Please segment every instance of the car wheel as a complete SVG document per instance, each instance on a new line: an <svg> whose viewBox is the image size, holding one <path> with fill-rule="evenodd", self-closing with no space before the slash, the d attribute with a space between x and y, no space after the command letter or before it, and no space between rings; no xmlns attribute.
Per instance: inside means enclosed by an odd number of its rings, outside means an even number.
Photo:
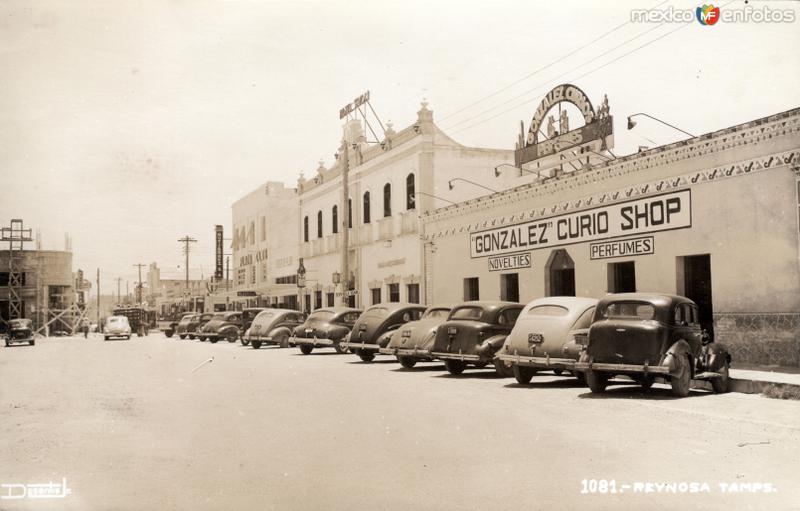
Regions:
<svg viewBox="0 0 800 511"><path fill-rule="evenodd" d="M513 374L516 380L520 384L528 384L536 373L536 370L528 367L523 367L516 364L512 366Z"/></svg>
<svg viewBox="0 0 800 511"><path fill-rule="evenodd" d="M209 341L212 343L216 343L218 340L218 338L216 337L209 337Z"/></svg>
<svg viewBox="0 0 800 511"><path fill-rule="evenodd" d="M494 360L494 364L495 370L500 377L509 377L514 376L512 368L508 367L502 362L498 360Z"/></svg>
<svg viewBox="0 0 800 511"><path fill-rule="evenodd" d="M369 362L373 361L375 357L375 353L371 351L365 350L358 350L358 355L363 362Z"/></svg>
<svg viewBox="0 0 800 511"><path fill-rule="evenodd" d="M170 330L166 330L164 333L167 338L171 338L173 336L173 332Z"/></svg>
<svg viewBox="0 0 800 511"><path fill-rule="evenodd" d="M35 340L30 340L29 343L30 346L34 346L35 344Z"/></svg>
<svg viewBox="0 0 800 511"><path fill-rule="evenodd" d="M104 336L104 341L108 341L109 339L109 337L108 336Z"/></svg>
<svg viewBox="0 0 800 511"><path fill-rule="evenodd" d="M279 347L283 348L287 348L289 347L288 340L288 333L284 332L283 332L274 337L273 340Z"/></svg>
<svg viewBox="0 0 800 511"><path fill-rule="evenodd" d="M334 347L337 353L341 354L345 354L349 352L349 348L343 346L341 342L338 342Z"/></svg>
<svg viewBox="0 0 800 511"><path fill-rule="evenodd" d="M308 344L301 344L300 347L300 351L305 355L306 355L310 354L313 350L313 346Z"/></svg>
<svg viewBox="0 0 800 511"><path fill-rule="evenodd" d="M577 372L573 372L573 376L577 379L578 383L582 385L586 385L586 379L584 373L576 371Z"/></svg>
<svg viewBox="0 0 800 511"><path fill-rule="evenodd" d="M398 356L397 358L400 363L402 367L407 368L409 369L414 367L417 363L417 359L413 357L405 356Z"/></svg>
<svg viewBox="0 0 800 511"><path fill-rule="evenodd" d="M676 372L671 376L670 381L673 395L680 397L686 397L689 393L691 381L691 376L690 365L688 356L684 354L680 354L676 360L678 367Z"/></svg>
<svg viewBox="0 0 800 511"><path fill-rule="evenodd" d="M231 343L235 343L238 338L238 332L232 330L227 332L225 337L228 342Z"/></svg>
<svg viewBox="0 0 800 511"><path fill-rule="evenodd" d="M723 366L718 372L723 376L711 379L710 382L715 393L724 393L728 392L729 388L729 364L726 360Z"/></svg>
<svg viewBox="0 0 800 511"><path fill-rule="evenodd" d="M255 340L253 340L251 344L253 349L258 349L260 348L262 344L261 341Z"/></svg>
<svg viewBox="0 0 800 511"><path fill-rule="evenodd" d="M131 339L131 335L129 335L125 337L125 340L129 340Z"/></svg>
<svg viewBox="0 0 800 511"><path fill-rule="evenodd" d="M241 336L240 341L243 346L247 346L250 345L251 341L250 340L243 337L242 338Z"/></svg>
<svg viewBox="0 0 800 511"><path fill-rule="evenodd" d="M602 393L605 391L608 384L609 376L608 374L597 372L598 371L589 370L584 373L585 379L592 393Z"/></svg>
<svg viewBox="0 0 800 511"><path fill-rule="evenodd" d="M189 334L188 337L191 340L193 340L197 337L193 334Z"/></svg>
<svg viewBox="0 0 800 511"><path fill-rule="evenodd" d="M179 334L179 337L181 340L186 339L187 336L184 334Z"/></svg>
<svg viewBox="0 0 800 511"><path fill-rule="evenodd" d="M456 375L462 374L466 367L466 363L464 361L456 360L444 360L446 370L451 374Z"/></svg>

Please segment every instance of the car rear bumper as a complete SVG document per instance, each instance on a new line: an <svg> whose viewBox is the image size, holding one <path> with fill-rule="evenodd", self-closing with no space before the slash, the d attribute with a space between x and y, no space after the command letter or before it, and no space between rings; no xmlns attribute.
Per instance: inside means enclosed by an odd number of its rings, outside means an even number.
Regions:
<svg viewBox="0 0 800 511"><path fill-rule="evenodd" d="M411 357L421 359L433 360L433 357L430 350L411 348L381 348L378 352L385 354L393 355L401 357Z"/></svg>
<svg viewBox="0 0 800 511"><path fill-rule="evenodd" d="M357 350L374 351L379 352L381 347L377 344L366 343L360 342L346 341L348 342L342 342L340 346L353 350Z"/></svg>
<svg viewBox="0 0 800 511"><path fill-rule="evenodd" d="M437 358L443 360L455 360L469 362L486 362L487 360L481 358L478 354L474 354L452 353L446 352L432 352L430 357Z"/></svg>
<svg viewBox="0 0 800 511"><path fill-rule="evenodd" d="M497 354L496 357L500 361L526 367L545 368L554 368L571 370L575 368L577 361L573 359L563 358L526 356L515 354Z"/></svg>
<svg viewBox="0 0 800 511"><path fill-rule="evenodd" d="M311 338L293 337L289 337L289 345L310 345L316 347L334 346L338 343L332 339L324 338L319 338L315 337Z"/></svg>
<svg viewBox="0 0 800 511"><path fill-rule="evenodd" d="M670 370L668 366L658 366L626 364L603 363L593 362L576 362L573 369L580 371L585 371L589 370L619 373L669 374Z"/></svg>

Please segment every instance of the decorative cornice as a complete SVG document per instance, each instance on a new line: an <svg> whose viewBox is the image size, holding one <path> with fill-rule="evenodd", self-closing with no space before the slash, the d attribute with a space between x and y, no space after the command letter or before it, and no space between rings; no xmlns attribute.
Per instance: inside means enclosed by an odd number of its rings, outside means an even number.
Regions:
<svg viewBox="0 0 800 511"><path fill-rule="evenodd" d="M645 196L680 188L757 173L787 165L797 169L800 165L800 149L796 149L731 164L724 165L705 170L692 172L678 176L663 178L640 184L630 186L610 192L602 192L573 200L569 200L500 217L489 218L482 221L456 227L425 233L425 239L434 239L477 230L498 225L509 224L539 217L546 217L558 213L582 209L592 206L626 200L633 197ZM474 201L460 205L459 210L460 215L475 211L484 210L497 204L526 200L530 197L517 198L513 200L500 198L496 200ZM423 218L423 223L427 225L444 218L432 216Z"/></svg>

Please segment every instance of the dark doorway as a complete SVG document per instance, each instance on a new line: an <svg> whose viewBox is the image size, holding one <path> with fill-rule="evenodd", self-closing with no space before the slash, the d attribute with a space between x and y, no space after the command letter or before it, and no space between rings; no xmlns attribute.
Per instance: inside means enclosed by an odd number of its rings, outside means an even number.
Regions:
<svg viewBox="0 0 800 511"><path fill-rule="evenodd" d="M519 302L519 280L517 272L510 274L504 274L500 276L501 280L500 284L501 292L500 299L504 301Z"/></svg>
<svg viewBox="0 0 800 511"><path fill-rule="evenodd" d="M683 295L692 300L698 305L700 318L701 327L707 331L713 340L714 336L713 325L712 288L710 254L687 256L679 257L679 270L681 259L683 270Z"/></svg>
<svg viewBox="0 0 800 511"><path fill-rule="evenodd" d="M546 296L576 296L574 262L565 249L559 249L552 252L548 260L546 267Z"/></svg>
<svg viewBox="0 0 800 511"><path fill-rule="evenodd" d="M635 262L629 262L609 263L607 268L608 276L608 292L615 293L636 292L635 266Z"/></svg>

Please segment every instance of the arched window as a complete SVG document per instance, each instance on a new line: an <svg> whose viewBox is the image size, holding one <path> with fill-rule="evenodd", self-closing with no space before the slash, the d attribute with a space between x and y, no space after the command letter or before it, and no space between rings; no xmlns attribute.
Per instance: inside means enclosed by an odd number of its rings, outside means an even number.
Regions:
<svg viewBox="0 0 800 511"><path fill-rule="evenodd" d="M339 206L335 205L332 208L332 231L334 234L338 233L338 207Z"/></svg>
<svg viewBox="0 0 800 511"><path fill-rule="evenodd" d="M348 217L348 227L351 228L353 227L353 214L352 199L348 197L348 213L347 211Z"/></svg>
<svg viewBox="0 0 800 511"><path fill-rule="evenodd" d="M366 224L370 223L370 192L368 191L363 194L363 223Z"/></svg>
<svg viewBox="0 0 800 511"><path fill-rule="evenodd" d="M322 238L323 234L323 215L322 210L318 211L317 220L317 238Z"/></svg>
<svg viewBox="0 0 800 511"><path fill-rule="evenodd" d="M409 210L415 209L415 182L414 173L409 173L406 179L406 209Z"/></svg>
<svg viewBox="0 0 800 511"><path fill-rule="evenodd" d="M304 219L303 227L304 231L304 237L303 235L304 242L308 242L309 240L309 220L308 216L305 216Z"/></svg>
<svg viewBox="0 0 800 511"><path fill-rule="evenodd" d="M390 217L392 213L391 210L391 185L388 183L386 183L383 189L383 217Z"/></svg>

